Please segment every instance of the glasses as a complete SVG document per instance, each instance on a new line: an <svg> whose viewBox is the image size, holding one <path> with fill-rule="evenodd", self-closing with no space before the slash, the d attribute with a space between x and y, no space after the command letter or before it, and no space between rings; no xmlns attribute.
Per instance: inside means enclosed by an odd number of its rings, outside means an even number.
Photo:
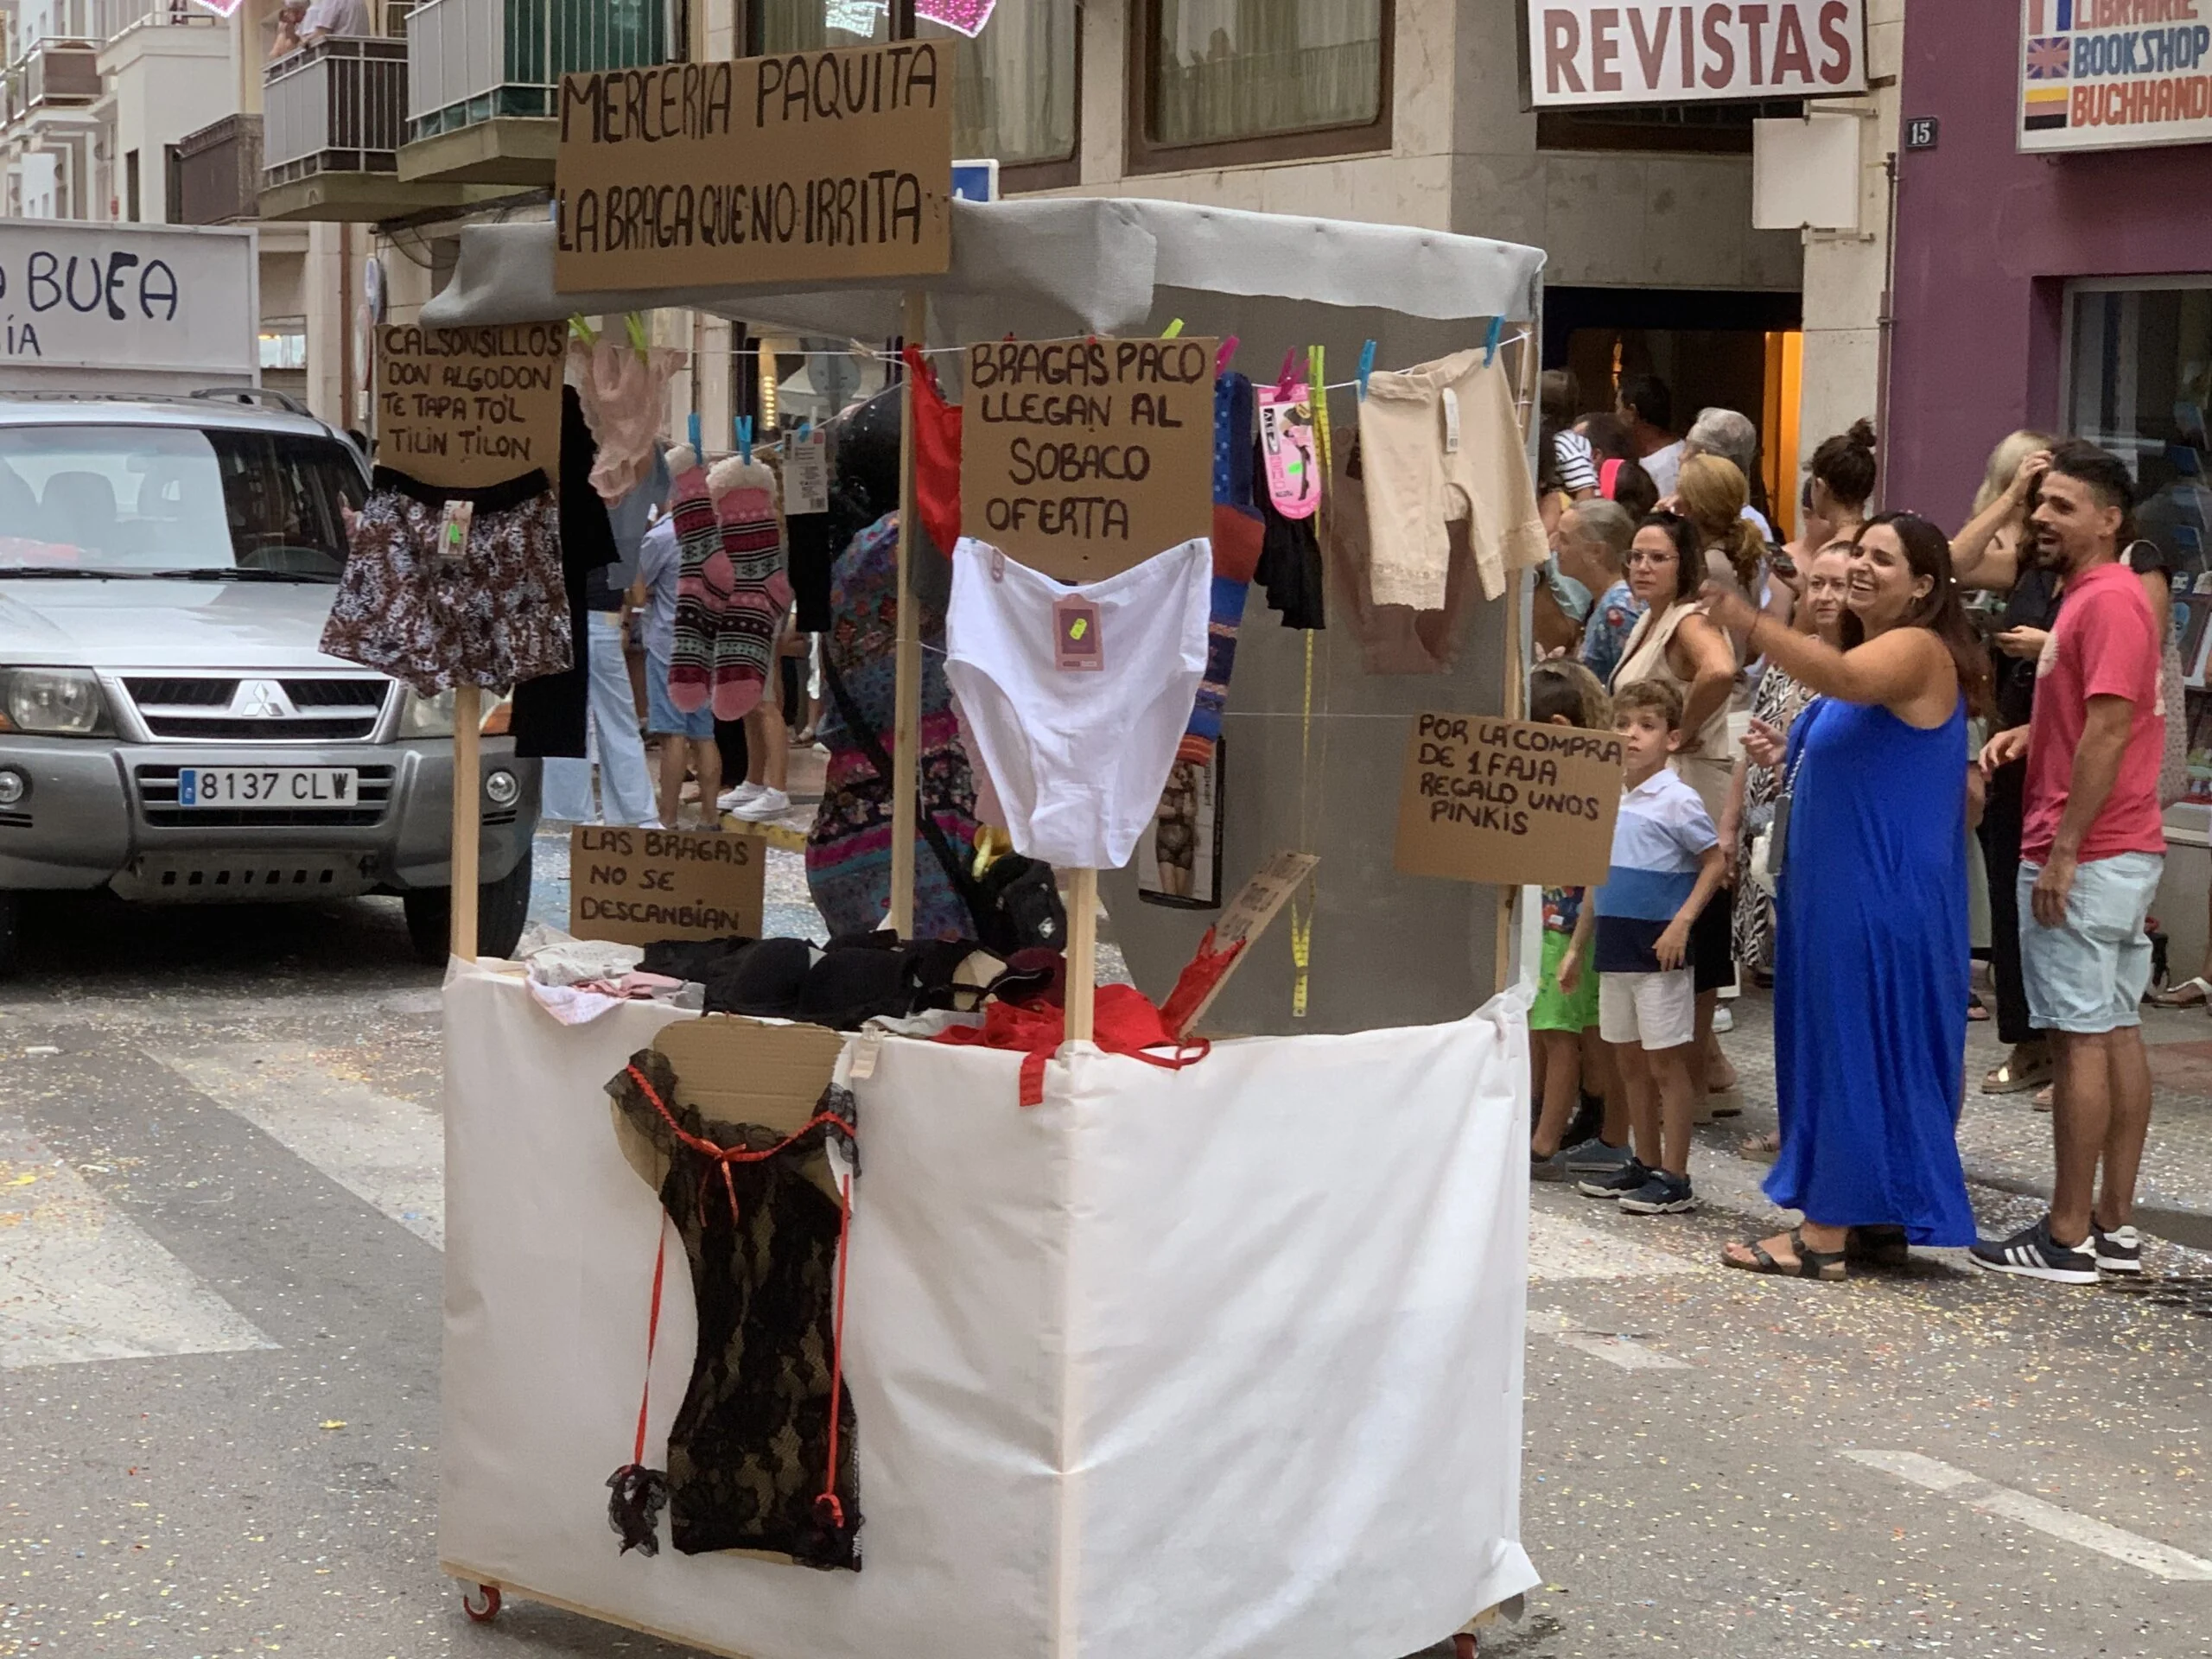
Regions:
<svg viewBox="0 0 2212 1659"><path fill-rule="evenodd" d="M1679 555L1673 552L1662 553L1647 550L1632 550L1625 557L1624 565L1628 567L1644 566L1662 566L1679 563Z"/></svg>

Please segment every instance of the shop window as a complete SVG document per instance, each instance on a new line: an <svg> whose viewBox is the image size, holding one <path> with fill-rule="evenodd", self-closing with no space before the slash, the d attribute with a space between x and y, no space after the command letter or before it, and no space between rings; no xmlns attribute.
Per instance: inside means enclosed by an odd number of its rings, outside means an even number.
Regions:
<svg viewBox="0 0 2212 1659"><path fill-rule="evenodd" d="M1157 171L1384 149L1390 144L1392 0L1133 0L1128 163L1131 171Z"/></svg>
<svg viewBox="0 0 2212 1659"><path fill-rule="evenodd" d="M949 3L922 0L763 0L753 10L754 53L772 53L865 45L915 37L950 42L954 58L954 151L957 158L997 158L1002 190L1014 191L1077 182L1078 0L1003 0L995 6L973 0Z"/></svg>

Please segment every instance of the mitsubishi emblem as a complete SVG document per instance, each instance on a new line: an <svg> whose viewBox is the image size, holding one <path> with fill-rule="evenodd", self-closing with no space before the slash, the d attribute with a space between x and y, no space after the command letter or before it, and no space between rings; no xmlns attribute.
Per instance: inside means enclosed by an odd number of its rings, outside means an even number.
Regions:
<svg viewBox="0 0 2212 1659"><path fill-rule="evenodd" d="M237 717L250 719L287 719L292 717L295 711L278 682L263 679L248 679L241 682L233 697L231 712Z"/></svg>

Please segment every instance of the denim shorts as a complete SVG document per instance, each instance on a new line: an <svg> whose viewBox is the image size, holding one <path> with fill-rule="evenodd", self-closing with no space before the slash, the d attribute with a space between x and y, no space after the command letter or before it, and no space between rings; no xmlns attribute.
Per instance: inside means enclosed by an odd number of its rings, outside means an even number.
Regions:
<svg viewBox="0 0 2212 1659"><path fill-rule="evenodd" d="M669 698L670 659L649 650L647 656L646 678L648 705L647 732L658 735L677 735L697 740L711 740L714 735L714 719L710 705L688 714L678 709Z"/></svg>
<svg viewBox="0 0 2212 1659"><path fill-rule="evenodd" d="M2063 925L2051 929L2037 923L2032 912L2032 892L2042 867L2024 861L2019 867L2017 888L2025 994L2035 1029L2090 1035L2140 1025L2139 1004L2149 983L2153 954L2145 925L2163 874L2163 855L2133 851L2079 864Z"/></svg>

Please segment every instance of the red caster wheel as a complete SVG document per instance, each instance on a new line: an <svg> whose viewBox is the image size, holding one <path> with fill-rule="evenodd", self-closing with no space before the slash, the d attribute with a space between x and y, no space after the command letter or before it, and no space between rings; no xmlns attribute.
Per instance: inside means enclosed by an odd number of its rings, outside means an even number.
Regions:
<svg viewBox="0 0 2212 1659"><path fill-rule="evenodd" d="M497 1617L501 1608L501 1592L496 1586L479 1585L474 1592L464 1591L462 1605L467 1617L474 1623L488 1624Z"/></svg>

